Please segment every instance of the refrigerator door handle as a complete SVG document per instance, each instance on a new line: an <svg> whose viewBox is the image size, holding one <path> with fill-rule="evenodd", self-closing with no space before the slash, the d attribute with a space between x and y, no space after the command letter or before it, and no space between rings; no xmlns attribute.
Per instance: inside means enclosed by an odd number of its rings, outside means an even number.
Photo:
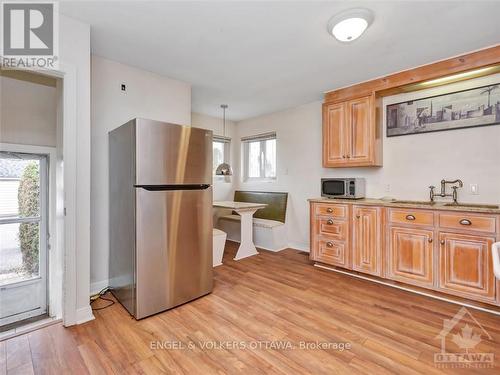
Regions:
<svg viewBox="0 0 500 375"><path fill-rule="evenodd" d="M181 185L134 185L134 187L139 188L141 188L148 191L163 191L186 190L205 190L209 188L211 186L208 184L185 184Z"/></svg>

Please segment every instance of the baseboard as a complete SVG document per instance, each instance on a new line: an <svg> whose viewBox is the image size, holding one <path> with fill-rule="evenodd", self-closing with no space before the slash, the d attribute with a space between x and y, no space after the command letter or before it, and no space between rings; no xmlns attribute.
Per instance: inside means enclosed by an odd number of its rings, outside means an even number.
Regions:
<svg viewBox="0 0 500 375"><path fill-rule="evenodd" d="M287 248L288 247L284 247L280 249L274 249L268 248L255 244L255 245L257 249L261 249L273 252L278 252L283 250ZM227 242L228 241L234 242L239 244L240 242L240 240L233 239L229 238L227 238Z"/></svg>
<svg viewBox="0 0 500 375"><path fill-rule="evenodd" d="M485 307L485 304L481 303L481 305L466 302L462 300L456 300L453 296L447 297L434 294L431 291L427 292L422 290L418 290L410 286L401 285L392 283L391 282L372 278L368 275L366 276L345 270L339 269L333 266L329 266L318 263L314 263L315 267L342 274L375 283L398 289L446 302L490 313L495 315L500 316L500 311L496 307L492 306L491 308Z"/></svg>
<svg viewBox="0 0 500 375"><path fill-rule="evenodd" d="M90 295L92 296L98 293L109 286L109 281L108 279L100 281L91 283L90 286Z"/></svg>
<svg viewBox="0 0 500 375"><path fill-rule="evenodd" d="M310 253L310 247L308 244L304 243L303 243L292 242L288 244L288 247L294 249Z"/></svg>
<svg viewBox="0 0 500 375"><path fill-rule="evenodd" d="M93 314L92 309L90 305L87 306L76 310L76 324L81 324L95 319L94 315Z"/></svg>

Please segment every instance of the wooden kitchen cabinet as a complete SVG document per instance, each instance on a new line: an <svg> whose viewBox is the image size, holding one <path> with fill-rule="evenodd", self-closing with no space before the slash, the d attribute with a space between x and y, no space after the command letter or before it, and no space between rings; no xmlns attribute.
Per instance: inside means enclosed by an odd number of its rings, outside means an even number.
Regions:
<svg viewBox="0 0 500 375"><path fill-rule="evenodd" d="M352 269L358 271L377 276L381 276L381 265L382 261L381 256L381 209L377 207L361 206L353 206L352 225Z"/></svg>
<svg viewBox="0 0 500 375"><path fill-rule="evenodd" d="M453 233L441 232L439 236L440 243L439 270L439 288L443 291L463 297L467 298L491 300L495 300L495 279L493 275L492 264L491 246L496 240L492 237Z"/></svg>
<svg viewBox="0 0 500 375"><path fill-rule="evenodd" d="M336 205L334 206L317 203L311 205L310 211L311 225L311 250L310 255L311 259L323 263L348 268L350 267L350 253L349 240L350 236L349 223L349 209L347 205Z"/></svg>
<svg viewBox="0 0 500 375"><path fill-rule="evenodd" d="M343 268L345 272L355 271L355 275L362 272L367 278L380 281L385 279L389 285L407 284L437 292L481 302L500 306L500 282L494 277L491 250L492 244L496 241L500 241L500 213L450 210L430 206L423 208L407 204L399 205L389 202L375 203L373 199L361 200L336 200L319 199L310 201L311 246L310 259L322 264Z"/></svg>
<svg viewBox="0 0 500 375"><path fill-rule="evenodd" d="M427 287L432 287L434 283L434 270L433 231L425 229L415 228L391 227L389 231L389 243L387 265L387 277L393 280L415 285Z"/></svg>
<svg viewBox="0 0 500 375"><path fill-rule="evenodd" d="M375 113L374 100L372 96L367 96L339 103L325 103L323 106L323 167L340 167L371 166L380 165L380 134L378 134L375 118Z"/></svg>
<svg viewBox="0 0 500 375"><path fill-rule="evenodd" d="M348 130L346 126L346 103L340 103L336 104L323 105L323 165L327 167L343 166L346 162L347 148L347 134Z"/></svg>

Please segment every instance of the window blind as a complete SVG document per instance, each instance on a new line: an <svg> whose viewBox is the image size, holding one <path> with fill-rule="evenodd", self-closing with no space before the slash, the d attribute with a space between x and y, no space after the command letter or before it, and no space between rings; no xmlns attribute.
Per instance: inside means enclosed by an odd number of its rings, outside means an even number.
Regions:
<svg viewBox="0 0 500 375"><path fill-rule="evenodd" d="M214 142L229 143L231 142L231 138L230 137L226 137L217 135L213 135L213 140Z"/></svg>
<svg viewBox="0 0 500 375"><path fill-rule="evenodd" d="M241 142L249 142L262 141L276 139L276 132L267 132L269 133L264 133L256 135L244 137L241 138Z"/></svg>

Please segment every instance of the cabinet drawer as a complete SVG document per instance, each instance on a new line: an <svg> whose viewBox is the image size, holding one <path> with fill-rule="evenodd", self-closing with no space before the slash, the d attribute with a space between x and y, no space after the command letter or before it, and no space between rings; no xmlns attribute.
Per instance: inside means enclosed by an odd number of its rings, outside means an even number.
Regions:
<svg viewBox="0 0 500 375"><path fill-rule="evenodd" d="M456 213L439 213L439 224L441 228L454 229L492 233L496 232L496 217L492 216L480 216L466 213L462 214Z"/></svg>
<svg viewBox="0 0 500 375"><path fill-rule="evenodd" d="M390 209L388 217L391 223L402 224L416 225L427 226L434 226L434 213L429 211L414 210L408 209Z"/></svg>
<svg viewBox="0 0 500 375"><path fill-rule="evenodd" d="M318 230L318 235L323 236L327 236L332 238L336 240L343 240L347 239L348 229L348 221L339 221L332 218L317 218L318 224L317 226Z"/></svg>
<svg viewBox="0 0 500 375"><path fill-rule="evenodd" d="M347 248L346 242L320 238L318 241L317 255L315 260L329 264L344 267L348 267Z"/></svg>
<svg viewBox="0 0 500 375"><path fill-rule="evenodd" d="M333 218L339 218L343 219L347 218L348 209L348 205L326 204L316 204L315 207L315 214L318 215L329 216Z"/></svg>

